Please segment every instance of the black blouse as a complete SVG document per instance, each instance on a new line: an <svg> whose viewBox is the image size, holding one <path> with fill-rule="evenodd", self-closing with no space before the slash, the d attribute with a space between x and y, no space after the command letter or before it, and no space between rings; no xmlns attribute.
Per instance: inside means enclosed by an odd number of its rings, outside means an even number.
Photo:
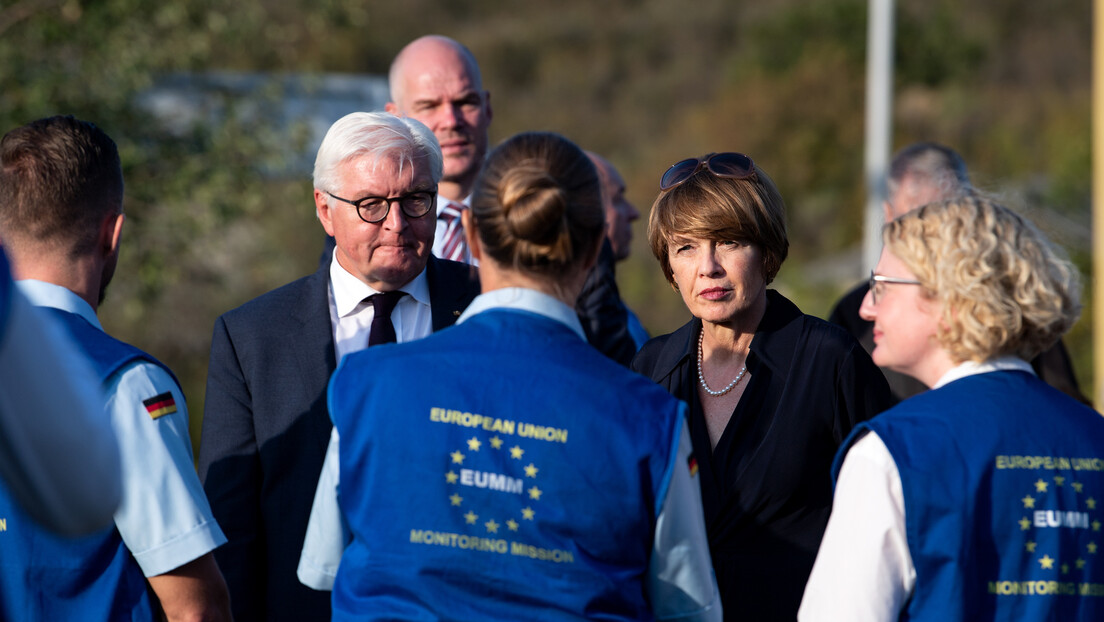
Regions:
<svg viewBox="0 0 1104 622"><path fill-rule="evenodd" d="M870 418L893 404L887 383L864 349L844 329L801 312L791 301L769 289L766 311L752 341L746 365L752 376L716 447L712 451L697 388L697 341L702 322L696 318L676 331L649 341L633 360L632 369L650 377L689 405L691 438L699 468L703 505L713 560L727 620L795 620L803 591L830 513L832 496L830 469L837 449L856 423Z"/></svg>

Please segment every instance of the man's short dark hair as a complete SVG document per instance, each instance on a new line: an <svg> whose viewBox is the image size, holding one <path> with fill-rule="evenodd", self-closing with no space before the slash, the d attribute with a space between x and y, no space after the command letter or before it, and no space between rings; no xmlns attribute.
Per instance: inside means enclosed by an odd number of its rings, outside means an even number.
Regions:
<svg viewBox="0 0 1104 622"><path fill-rule="evenodd" d="M122 212L123 182L120 158L116 144L108 135L93 124L68 116L55 116L37 120L8 132L0 141L0 237L5 244L26 242L59 244L78 255L91 250L98 234L98 227L106 216Z"/></svg>

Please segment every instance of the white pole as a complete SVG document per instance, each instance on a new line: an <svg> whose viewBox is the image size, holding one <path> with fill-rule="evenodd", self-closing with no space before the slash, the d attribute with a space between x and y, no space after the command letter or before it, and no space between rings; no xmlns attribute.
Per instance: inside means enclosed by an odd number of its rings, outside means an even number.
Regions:
<svg viewBox="0 0 1104 622"><path fill-rule="evenodd" d="M1104 5L1101 0L1094 0L1093 9L1092 121L1092 257L1093 361L1093 397L1096 408L1101 409L1104 404L1104 283L1101 278L1104 273L1104 248L1095 242L1104 240L1104 185L1104 88Z"/></svg>
<svg viewBox="0 0 1104 622"><path fill-rule="evenodd" d="M893 0L869 0L868 13L868 41L865 131L865 160L864 175L867 193L864 221L864 237L862 275L866 275L876 265L881 249L881 228L883 224L882 204L887 195L886 182L892 137L894 6Z"/></svg>

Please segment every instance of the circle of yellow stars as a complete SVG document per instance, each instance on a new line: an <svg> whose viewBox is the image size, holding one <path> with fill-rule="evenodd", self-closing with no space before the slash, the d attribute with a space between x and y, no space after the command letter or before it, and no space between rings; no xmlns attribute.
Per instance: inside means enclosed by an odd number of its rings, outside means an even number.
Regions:
<svg viewBox="0 0 1104 622"><path fill-rule="evenodd" d="M1047 493L1052 482L1055 487L1063 487L1066 483L1066 477L1057 475L1052 477L1052 481L1048 481L1042 478L1037 479L1033 485L1036 493L1041 494ZM1046 554L1036 560L1042 570L1052 570L1057 560ZM1029 493L1020 500L1025 510L1035 509L1036 499ZM1021 531L1026 531L1031 528L1033 523L1026 515L1018 521ZM1093 555L1097 553L1098 546L1095 540L1090 541L1085 547L1084 551L1088 554ZM1083 493L1083 482L1070 481L1070 486L1078 496ZM1036 541L1026 541L1025 546L1025 551L1032 554L1036 552L1037 545ZM1084 500L1085 507L1090 510L1095 510L1097 502L1092 496ZM1074 563L1075 568L1079 570L1083 569L1087 562L1083 557L1079 556ZM1090 524L1092 532L1099 533L1101 529L1101 521L1093 520ZM1068 574L1070 570L1070 564L1062 564L1058 567L1062 575Z"/></svg>
<svg viewBox="0 0 1104 622"><path fill-rule="evenodd" d="M482 523L488 534L497 534L503 525L492 518ZM450 453L450 465L462 465L467 455L459 449ZM466 441L467 451L472 452L479 452L483 446L483 442L474 436ZM544 492L534 483L526 491L530 500L539 501ZM508 448L511 459L522 461L526 451L518 445ZM535 480L540 469L531 462L523 468L526 477ZM519 518L523 520L533 521L536 513L530 505L521 510ZM468 525L476 525L479 521L479 515L470 510L462 515ZM495 450L501 450L505 442L496 434L488 440L491 448ZM447 484L457 484L460 476L451 468L445 474ZM520 527L520 523L512 517L505 521L505 527L512 532L517 532ZM462 506L463 498L459 493L454 493L448 497L452 506Z"/></svg>

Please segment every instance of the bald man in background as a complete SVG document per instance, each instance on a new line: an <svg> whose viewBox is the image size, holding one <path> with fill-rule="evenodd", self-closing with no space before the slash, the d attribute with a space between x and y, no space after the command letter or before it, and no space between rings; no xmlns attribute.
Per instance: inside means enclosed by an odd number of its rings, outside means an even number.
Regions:
<svg viewBox="0 0 1104 622"><path fill-rule="evenodd" d="M426 35L407 44L395 57L389 71L390 100L384 108L390 113L419 120L432 130L440 145L444 160L444 171L438 190L433 254L437 257L475 264L465 241L460 216L470 205L470 196L489 147L489 129L493 116L489 93L484 87L481 70L472 52L459 42L441 35ZM610 196L619 196L622 204L617 209L625 222L617 226L616 240L611 238L613 256L605 249L594 274L584 288L576 308L590 343L611 358L627 365L638 347L628 327L631 315L621 301L613 275L614 255L627 256L631 239L631 221L640 215L623 197L624 184ZM607 167L619 181L621 176L606 162L604 167L599 165L599 175ZM602 185L609 186L608 175Z"/></svg>
<svg viewBox="0 0 1104 622"><path fill-rule="evenodd" d="M493 116L489 92L484 89L479 66L470 50L454 40L440 35L427 35L411 42L396 55L389 72L390 101L384 108L393 114L416 119L430 128L439 142L444 159L444 172L438 188L437 217L433 254L438 257L468 263L474 263L465 241L459 215L469 207L472 189L480 171L488 149L488 130Z"/></svg>

